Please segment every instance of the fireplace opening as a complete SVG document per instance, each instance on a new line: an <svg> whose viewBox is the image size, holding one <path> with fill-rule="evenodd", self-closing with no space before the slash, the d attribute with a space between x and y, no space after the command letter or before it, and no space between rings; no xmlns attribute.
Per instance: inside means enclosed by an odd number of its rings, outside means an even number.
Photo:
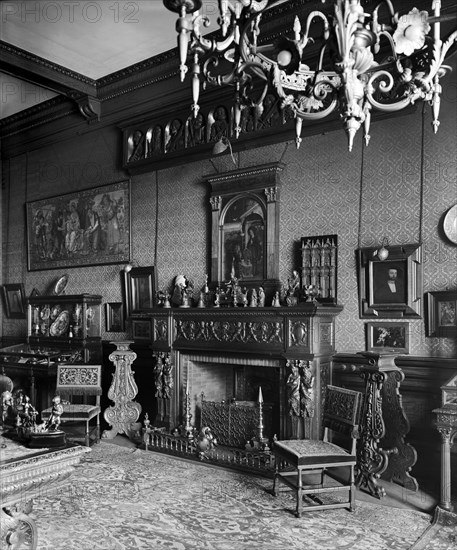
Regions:
<svg viewBox="0 0 457 550"><path fill-rule="evenodd" d="M208 426L220 445L247 449L259 435L271 441L274 435L280 433L280 380L281 368L277 360L263 361L260 366L256 360L244 359L234 364L212 358L205 361L187 358L181 371L182 417L184 422L186 391L189 395L191 423L198 429Z"/></svg>

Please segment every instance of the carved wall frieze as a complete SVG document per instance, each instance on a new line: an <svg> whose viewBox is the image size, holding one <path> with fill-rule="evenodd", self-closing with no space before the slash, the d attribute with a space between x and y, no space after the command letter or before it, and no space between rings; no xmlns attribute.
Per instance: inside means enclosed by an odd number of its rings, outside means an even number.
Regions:
<svg viewBox="0 0 457 550"><path fill-rule="evenodd" d="M177 339L182 338L188 341L206 341L252 343L252 342L268 344L276 343L283 344L283 325L282 321L260 321L256 322L236 321L212 321L202 320L200 321L176 319L175 324Z"/></svg>

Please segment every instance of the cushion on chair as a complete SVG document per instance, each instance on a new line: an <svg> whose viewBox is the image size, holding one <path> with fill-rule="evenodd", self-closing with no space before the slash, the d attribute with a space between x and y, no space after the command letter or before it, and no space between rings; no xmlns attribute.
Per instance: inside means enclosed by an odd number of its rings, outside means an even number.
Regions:
<svg viewBox="0 0 457 550"><path fill-rule="evenodd" d="M273 449L274 453L279 455L286 460L292 465L297 466L315 465L320 462L328 464L332 463L355 462L355 457L340 447L332 443L326 442L319 440L281 440L275 442Z"/></svg>
<svg viewBox="0 0 457 550"><path fill-rule="evenodd" d="M61 416L61 421L70 420L90 420L98 414L100 414L101 410L100 406L93 405L79 404L72 404L68 405L63 405L64 410ZM50 415L52 410L53 409L49 408L41 412L42 419L47 419Z"/></svg>

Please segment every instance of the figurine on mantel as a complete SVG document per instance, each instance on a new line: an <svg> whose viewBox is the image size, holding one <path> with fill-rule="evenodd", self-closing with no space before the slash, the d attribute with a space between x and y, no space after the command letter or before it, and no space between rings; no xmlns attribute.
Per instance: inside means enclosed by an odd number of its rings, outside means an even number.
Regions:
<svg viewBox="0 0 457 550"><path fill-rule="evenodd" d="M280 307L280 300L279 291L276 291L273 298L272 303L272 307Z"/></svg>
<svg viewBox="0 0 457 550"><path fill-rule="evenodd" d="M265 292L263 288L264 287L259 287L257 295L257 306L260 307L264 307L265 305Z"/></svg>
<svg viewBox="0 0 457 550"><path fill-rule="evenodd" d="M298 271L293 270L292 277L288 278L287 283L284 287L284 295L285 301L287 306L294 306L298 304L300 285L300 277Z"/></svg>
<svg viewBox="0 0 457 550"><path fill-rule="evenodd" d="M174 283L174 288L172 297L172 301L173 305L184 308L192 307L191 306L193 291L194 288L192 283L186 276L182 275L176 275Z"/></svg>

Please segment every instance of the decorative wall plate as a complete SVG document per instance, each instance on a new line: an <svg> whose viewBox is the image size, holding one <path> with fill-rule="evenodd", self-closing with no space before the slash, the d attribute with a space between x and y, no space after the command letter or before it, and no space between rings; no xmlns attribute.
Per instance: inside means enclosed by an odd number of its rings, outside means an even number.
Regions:
<svg viewBox="0 0 457 550"><path fill-rule="evenodd" d="M446 236L452 243L457 244L457 204L450 208L450 210L446 213L443 224L443 229Z"/></svg>
<svg viewBox="0 0 457 550"><path fill-rule="evenodd" d="M51 309L51 313L50 316L51 320L55 320L58 316L60 314L61 310L62 309L60 305L56 305Z"/></svg>
<svg viewBox="0 0 457 550"><path fill-rule="evenodd" d="M63 335L67 331L69 324L70 317L68 310L63 310L52 324L50 328L50 335L54 337L58 337Z"/></svg>
<svg viewBox="0 0 457 550"><path fill-rule="evenodd" d="M40 315L41 319L45 320L49 319L50 315L50 308L47 306L46 306L41 310Z"/></svg>
<svg viewBox="0 0 457 550"><path fill-rule="evenodd" d="M53 291L54 295L59 295L63 293L68 283L69 278L68 274L66 274L61 277L60 277L56 283Z"/></svg>

